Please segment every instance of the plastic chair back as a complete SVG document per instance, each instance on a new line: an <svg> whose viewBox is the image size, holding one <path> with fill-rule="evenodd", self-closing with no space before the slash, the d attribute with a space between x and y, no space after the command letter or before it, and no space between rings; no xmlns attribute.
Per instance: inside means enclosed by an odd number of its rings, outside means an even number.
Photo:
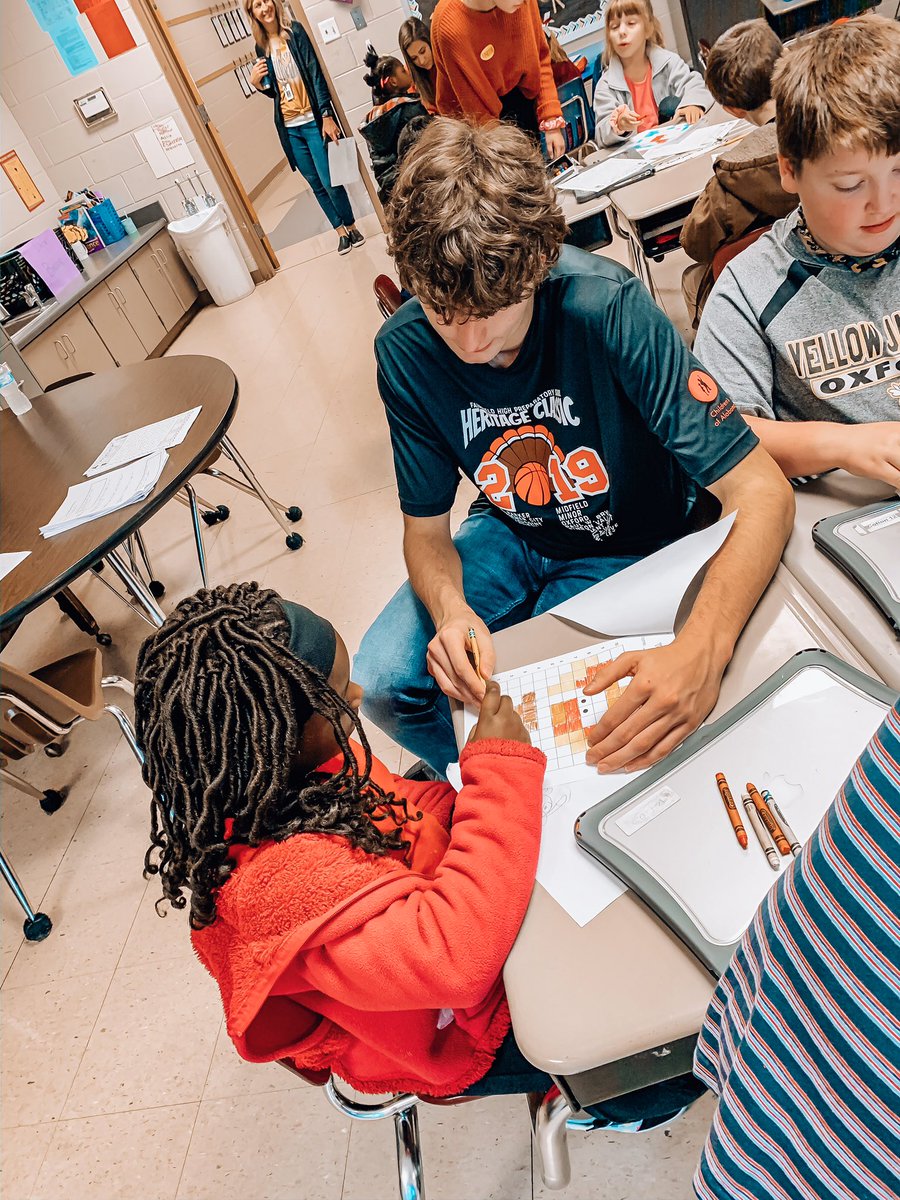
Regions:
<svg viewBox="0 0 900 1200"><path fill-rule="evenodd" d="M385 320L395 313L403 303L403 297L397 284L388 276L384 274L379 274L373 282L373 289L378 307Z"/></svg>
<svg viewBox="0 0 900 1200"><path fill-rule="evenodd" d="M30 673L5 663L0 666L0 689L4 695L0 718L0 733L17 743L45 745L57 739L60 734L40 721L43 715L55 726L69 726L82 719L96 720L105 712L101 686L102 660L99 649L91 648L55 661ZM21 700L38 715L32 717L15 708L15 699Z"/></svg>
<svg viewBox="0 0 900 1200"><path fill-rule="evenodd" d="M712 271L713 279L717 280L727 264L750 246L773 226L766 225L748 233L733 241L724 243L716 252L712 261Z"/></svg>

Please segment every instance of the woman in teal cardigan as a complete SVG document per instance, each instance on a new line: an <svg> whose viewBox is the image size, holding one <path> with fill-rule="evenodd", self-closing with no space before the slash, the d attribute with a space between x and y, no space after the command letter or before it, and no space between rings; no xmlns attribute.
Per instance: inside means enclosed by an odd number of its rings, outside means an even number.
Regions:
<svg viewBox="0 0 900 1200"><path fill-rule="evenodd" d="M345 188L331 185L326 142L340 140L341 133L333 114L333 104L326 80L309 36L298 22L286 22L280 0L245 0L245 8L255 35L259 58L251 70L250 81L257 90L273 100L276 129L289 164L304 176L331 225L339 234L338 254L345 254L365 240L355 226L355 218Z"/></svg>

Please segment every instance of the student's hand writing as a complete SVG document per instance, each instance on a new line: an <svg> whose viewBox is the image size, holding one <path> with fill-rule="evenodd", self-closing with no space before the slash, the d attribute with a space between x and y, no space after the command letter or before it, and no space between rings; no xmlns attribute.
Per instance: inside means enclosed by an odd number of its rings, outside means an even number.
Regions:
<svg viewBox="0 0 900 1200"><path fill-rule="evenodd" d="M251 69L249 79L252 86L258 90L261 90L260 85L268 70L267 64L264 59L257 59Z"/></svg>
<svg viewBox="0 0 900 1200"><path fill-rule="evenodd" d="M491 635L485 624L469 609L464 609L442 622L428 647L427 656L428 669L443 693L464 703L478 705L482 702L485 691L485 680L490 678L494 670L495 656ZM481 678L476 671L469 651L470 641L467 635L469 630L474 628L480 656Z"/></svg>
<svg viewBox="0 0 900 1200"><path fill-rule="evenodd" d="M325 116L322 120L322 135L324 140L338 141L341 137L341 132L334 118L330 116Z"/></svg>
<svg viewBox="0 0 900 1200"><path fill-rule="evenodd" d="M675 123L687 123L692 125L698 122L704 114L704 110L700 107L695 105L688 105L677 110L673 119Z"/></svg>
<svg viewBox="0 0 900 1200"><path fill-rule="evenodd" d="M626 653L601 668L584 690L587 695L597 694L626 676L632 676L631 682L597 725L587 732L589 746L585 760L602 772L642 769L660 760L692 732L709 713L717 698L725 663L717 661L710 646L695 639L687 643L678 639L670 645L645 651Z"/></svg>
<svg viewBox="0 0 900 1200"><path fill-rule="evenodd" d="M470 733L468 741L472 742L489 738L495 738L516 741L530 745L531 738L521 718L515 709L509 696L501 694L500 687L496 682L488 681L478 721Z"/></svg>
<svg viewBox="0 0 900 1200"><path fill-rule="evenodd" d="M560 128L556 130L549 130L544 133L548 158L551 163L566 153L566 143L564 133Z"/></svg>
<svg viewBox="0 0 900 1200"><path fill-rule="evenodd" d="M834 432L838 456L835 460L838 465L854 475L883 481L893 488L900 490L900 421L890 422L875 422L853 425L835 424Z"/></svg>
<svg viewBox="0 0 900 1200"><path fill-rule="evenodd" d="M612 111L610 118L610 123L614 132L620 135L636 132L641 117L626 105L621 105Z"/></svg>

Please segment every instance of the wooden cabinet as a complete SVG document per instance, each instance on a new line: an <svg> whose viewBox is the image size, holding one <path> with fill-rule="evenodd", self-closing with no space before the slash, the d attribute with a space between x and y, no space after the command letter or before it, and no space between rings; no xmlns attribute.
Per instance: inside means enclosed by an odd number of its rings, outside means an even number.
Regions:
<svg viewBox="0 0 900 1200"><path fill-rule="evenodd" d="M150 245L170 285L178 296L185 312L198 297L198 289L193 278L179 254L169 233L163 230L151 240Z"/></svg>
<svg viewBox="0 0 900 1200"><path fill-rule="evenodd" d="M117 363L81 308L76 305L61 317L46 331L19 352L22 358L43 389L61 379L86 372L96 373L114 368Z"/></svg>
<svg viewBox="0 0 900 1200"><path fill-rule="evenodd" d="M125 264L100 283L82 300L81 304L95 328L119 365L143 361L163 339L166 329L129 266Z"/></svg>
<svg viewBox="0 0 900 1200"><path fill-rule="evenodd" d="M173 328L185 311L179 296L173 287L151 242L137 252L129 261L130 267L167 331Z"/></svg>

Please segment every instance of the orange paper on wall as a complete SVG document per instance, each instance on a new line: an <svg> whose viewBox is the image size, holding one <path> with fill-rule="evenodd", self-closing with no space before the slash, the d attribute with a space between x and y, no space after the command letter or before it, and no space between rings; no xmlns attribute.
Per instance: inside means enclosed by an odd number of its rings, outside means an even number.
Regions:
<svg viewBox="0 0 900 1200"><path fill-rule="evenodd" d="M107 56L111 59L135 47L136 43L115 0L99 0L99 2L91 3L84 11Z"/></svg>

